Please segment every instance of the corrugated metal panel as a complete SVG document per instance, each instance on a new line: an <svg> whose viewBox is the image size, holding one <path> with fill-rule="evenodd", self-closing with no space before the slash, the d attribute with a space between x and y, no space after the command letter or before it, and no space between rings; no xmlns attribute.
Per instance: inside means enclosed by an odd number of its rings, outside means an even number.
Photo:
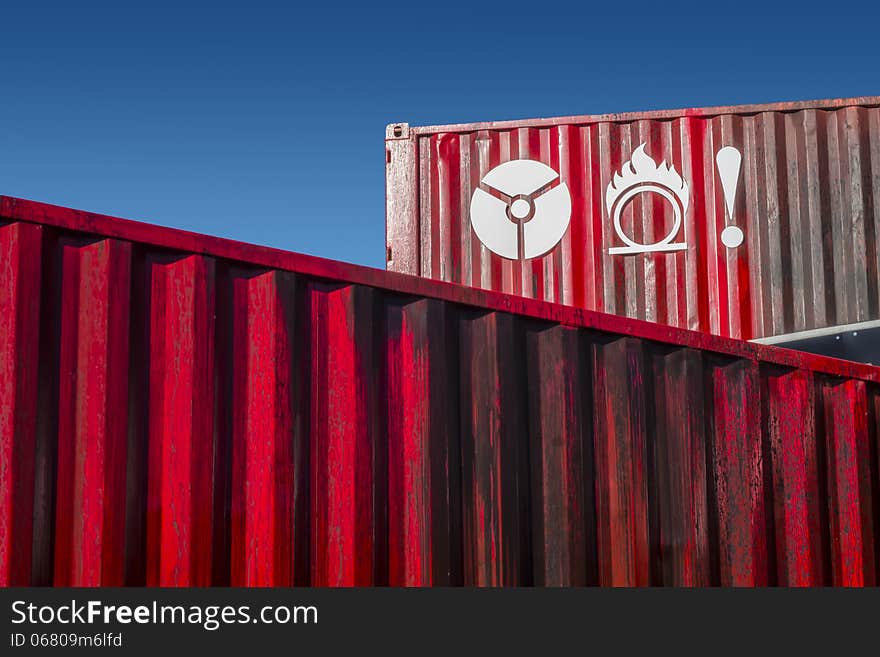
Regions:
<svg viewBox="0 0 880 657"><path fill-rule="evenodd" d="M623 318L410 277L3 197L0 206L0 426L0 585L252 585L875 584L878 565L878 434L880 369Z"/></svg>
<svg viewBox="0 0 880 657"><path fill-rule="evenodd" d="M880 279L878 275L880 227L880 98L858 98L819 102L655 112L417 128L390 126L387 138L387 213L388 269L736 338L751 339L880 318ZM521 158L537 160L555 169L572 194L571 224L561 242L544 256L526 261L504 259L488 250L471 229L470 202L484 175L499 164ZM641 144L656 163L666 160L689 185L689 204L683 219L684 250L624 256L608 251L623 244L614 227L605 200L606 188ZM654 244L673 226L673 207L659 195L640 195L622 209L622 231L639 243ZM742 161L731 219L728 215L715 155L726 145L740 150ZM738 248L726 248L719 236L729 221L743 230L746 242Z"/></svg>

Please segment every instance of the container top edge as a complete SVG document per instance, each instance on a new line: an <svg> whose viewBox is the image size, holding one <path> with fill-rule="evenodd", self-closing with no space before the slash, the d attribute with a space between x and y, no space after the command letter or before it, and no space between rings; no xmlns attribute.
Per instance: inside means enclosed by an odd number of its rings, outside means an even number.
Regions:
<svg viewBox="0 0 880 657"><path fill-rule="evenodd" d="M792 112L811 109L836 110L851 107L869 107L880 106L880 96L865 96L859 97L797 101L786 101L764 104L753 104L639 111L590 115L578 115L529 119L477 122L426 126L408 126L409 134L417 136L451 132L472 132L482 130L504 130L522 128L535 128L574 124L589 124L611 122L629 122L641 120L668 120L687 117L702 118L723 115L742 115L769 112Z"/></svg>
<svg viewBox="0 0 880 657"><path fill-rule="evenodd" d="M832 375L880 383L880 367L801 352L771 345L760 344L537 300L398 273L203 234L7 196L0 196L0 222L22 222L47 226L103 238L116 239L158 248L235 261L252 266L282 270L331 281L381 288L400 295L430 298L485 310L518 314L533 319L561 325L629 336L678 347L698 349L729 357L745 359Z"/></svg>

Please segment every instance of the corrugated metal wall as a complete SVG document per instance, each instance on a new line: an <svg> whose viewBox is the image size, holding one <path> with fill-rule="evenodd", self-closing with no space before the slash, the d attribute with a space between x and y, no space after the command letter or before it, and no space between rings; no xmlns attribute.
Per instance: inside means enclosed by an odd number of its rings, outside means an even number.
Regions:
<svg viewBox="0 0 880 657"><path fill-rule="evenodd" d="M880 250L880 97L832 101L646 113L418 128L388 128L388 269L743 339L759 338L818 328L880 319ZM544 257L520 262L495 256L479 242L470 225L470 198L487 170L517 157L539 160L557 170L572 196L572 222L561 243ZM607 249L621 245L604 202L606 186L642 142L651 158L672 164L690 185L690 203L683 222L688 250L631 256L612 255ZM672 207L658 195L635 198L623 212L622 226L638 243L659 241L672 224ZM732 221L745 232L745 245L729 250L719 241L727 213L714 156L723 145L737 147L743 159Z"/></svg>
<svg viewBox="0 0 880 657"><path fill-rule="evenodd" d="M2 197L0 252L0 585L424 585L875 584L878 566L878 434L880 369L221 240Z"/></svg>

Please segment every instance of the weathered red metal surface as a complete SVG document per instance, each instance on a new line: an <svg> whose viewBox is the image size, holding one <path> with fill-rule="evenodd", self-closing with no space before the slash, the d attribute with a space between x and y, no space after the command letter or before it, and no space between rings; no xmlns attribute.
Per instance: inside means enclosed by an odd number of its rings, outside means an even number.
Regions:
<svg viewBox="0 0 880 657"><path fill-rule="evenodd" d="M387 134L387 267L391 270L748 340L880 319L880 97L836 100L426 127L391 124ZM525 260L504 258L490 251L471 227L471 200L486 172L517 158L536 160L553 168L570 191L571 222L560 242L543 256ZM625 172L641 144L657 165L664 161L688 184L682 226L675 234L685 248L629 255L609 251L625 245L614 226L606 192L615 175ZM621 233L640 244L656 244L673 227L675 207L660 194L639 193L621 208ZM738 150L742 165L733 173L732 214L727 210L717 155L724 146ZM721 242L721 232L731 223L743 231L743 245L730 249Z"/></svg>
<svg viewBox="0 0 880 657"><path fill-rule="evenodd" d="M0 196L0 585L753 585L875 585L878 570L880 369L611 315L371 269Z"/></svg>

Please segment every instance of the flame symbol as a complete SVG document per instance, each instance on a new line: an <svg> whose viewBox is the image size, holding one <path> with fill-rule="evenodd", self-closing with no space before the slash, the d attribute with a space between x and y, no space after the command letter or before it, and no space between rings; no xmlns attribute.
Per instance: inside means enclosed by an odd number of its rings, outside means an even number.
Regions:
<svg viewBox="0 0 880 657"><path fill-rule="evenodd" d="M625 246L617 246L609 248L609 254L632 255L642 253L683 250L688 247L685 241L673 242L682 226L684 216L688 208L689 199L688 186L679 174L664 161L658 166L654 160L644 152L646 144L642 143L633 153L630 160L624 164L619 173L615 172L612 180L607 186L605 199L607 210L612 220L616 233ZM655 193L666 199L672 206L674 216L672 226L669 232L663 239L651 244L638 243L626 234L621 223L621 216L624 208L635 196L642 193Z"/></svg>
<svg viewBox="0 0 880 657"><path fill-rule="evenodd" d="M628 189L637 185L659 185L666 188L678 198L681 204L682 215L687 212L689 201L689 192L687 184L675 170L664 161L658 166L653 158L645 153L646 144L642 143L633 153L630 160L623 165L620 173L615 172L613 179L606 189L606 206L610 214L617 199Z"/></svg>

